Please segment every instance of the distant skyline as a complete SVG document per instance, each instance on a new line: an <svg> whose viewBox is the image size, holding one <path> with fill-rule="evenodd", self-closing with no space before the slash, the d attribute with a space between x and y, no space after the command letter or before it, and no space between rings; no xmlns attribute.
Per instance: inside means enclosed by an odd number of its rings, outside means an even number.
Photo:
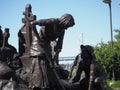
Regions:
<svg viewBox="0 0 120 90"><path fill-rule="evenodd" d="M74 26L70 28L66 31L64 39L62 53L61 51L60 56L64 57L65 56L76 56L80 51L80 45L83 44L88 44L94 46L101 42L102 41L106 43L111 40L110 33L110 26L109 9L108 5L102 2L102 0L51 0L53 1L47 0L9 0L1 0L0 9L1 12L0 17L0 24L2 27L3 32L5 28L10 28L10 36L9 43L16 47L18 50L18 37L17 35L20 28L22 27L23 23L22 24L23 13L25 10L26 3L27 4L31 4L32 6L32 10L33 14L37 16L37 20L41 19L52 18L58 18L62 15L66 13L68 13L72 14L75 20L75 26ZM112 8L112 16L113 30L116 29L120 29L120 0L112 0L111 4ZM114 31L113 33L113 37L115 35ZM38 28L40 27L38 26L37 26Z"/></svg>

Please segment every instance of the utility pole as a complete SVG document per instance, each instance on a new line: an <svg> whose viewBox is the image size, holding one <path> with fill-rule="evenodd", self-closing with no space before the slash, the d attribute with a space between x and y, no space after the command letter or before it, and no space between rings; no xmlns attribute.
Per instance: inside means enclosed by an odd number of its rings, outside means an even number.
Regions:
<svg viewBox="0 0 120 90"><path fill-rule="evenodd" d="M114 73L115 67L114 69L115 62L113 56L114 56L113 51L113 37L112 24L112 13L111 4L111 0L103 0L104 3L108 4L110 13L110 27L111 39L111 51L113 64L112 75L113 75L112 78L113 82L115 79L115 71Z"/></svg>

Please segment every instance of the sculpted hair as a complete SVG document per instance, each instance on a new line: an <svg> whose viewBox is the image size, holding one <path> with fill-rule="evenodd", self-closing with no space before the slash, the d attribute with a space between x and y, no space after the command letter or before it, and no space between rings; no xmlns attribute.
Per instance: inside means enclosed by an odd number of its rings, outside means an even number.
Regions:
<svg viewBox="0 0 120 90"><path fill-rule="evenodd" d="M65 14L61 16L60 20L60 24L64 24L65 27L70 27L74 25L75 24L73 16L70 14Z"/></svg>

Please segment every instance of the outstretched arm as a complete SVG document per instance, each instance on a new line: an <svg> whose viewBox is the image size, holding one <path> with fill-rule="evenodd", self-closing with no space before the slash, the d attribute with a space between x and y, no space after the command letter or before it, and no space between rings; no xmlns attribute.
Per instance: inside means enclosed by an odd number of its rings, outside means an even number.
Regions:
<svg viewBox="0 0 120 90"><path fill-rule="evenodd" d="M53 24L55 19L51 18L52 19L42 19L35 21L32 22L32 24L42 26L50 25Z"/></svg>

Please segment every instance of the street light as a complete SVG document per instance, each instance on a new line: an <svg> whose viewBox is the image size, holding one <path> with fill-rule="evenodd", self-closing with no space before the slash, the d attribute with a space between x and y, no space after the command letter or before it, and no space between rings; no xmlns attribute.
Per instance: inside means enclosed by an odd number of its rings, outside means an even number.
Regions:
<svg viewBox="0 0 120 90"><path fill-rule="evenodd" d="M111 3L111 0L103 0L103 2L108 4Z"/></svg>
<svg viewBox="0 0 120 90"><path fill-rule="evenodd" d="M114 65L113 52L113 38L112 25L112 15L111 4L111 0L103 0L103 2L109 5L110 15L110 26L111 38L111 44L112 52L111 50L112 55L113 65L113 69L112 73L113 77L113 82L115 79L115 74L114 69Z"/></svg>

